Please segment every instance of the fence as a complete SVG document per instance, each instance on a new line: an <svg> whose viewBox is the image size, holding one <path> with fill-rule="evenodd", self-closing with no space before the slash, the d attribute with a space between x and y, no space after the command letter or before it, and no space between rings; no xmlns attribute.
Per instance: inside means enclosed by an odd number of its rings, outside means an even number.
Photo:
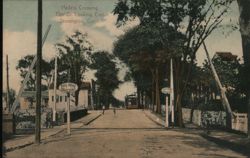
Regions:
<svg viewBox="0 0 250 158"><path fill-rule="evenodd" d="M235 113L235 115L236 117L232 119L232 129L242 131L246 133L247 133L248 127L248 121L247 114L245 113Z"/></svg>
<svg viewBox="0 0 250 158"><path fill-rule="evenodd" d="M3 134L3 138L6 139L12 136L15 132L15 125L13 119L14 119L14 115L12 114L3 114L3 123L2 121L3 125L2 123L3 132L2 130Z"/></svg>
<svg viewBox="0 0 250 158"><path fill-rule="evenodd" d="M182 110L183 118L184 122L191 122L197 125L202 126L207 126L207 125L215 127L225 127L226 125L226 113L223 111L209 111L193 110L186 108L182 108ZM243 113L234 113L236 117L232 119L232 129L243 132L247 133L247 127L248 123L247 114ZM192 121L191 119L192 117Z"/></svg>
<svg viewBox="0 0 250 158"><path fill-rule="evenodd" d="M16 129L20 130L23 129L34 129L35 127L35 118L36 112L35 114L35 109L28 109L24 110L18 110L18 111L15 116L15 119ZM41 125L42 127L46 127L46 122L48 118L48 117L52 118L52 109L50 108L43 108L41 114Z"/></svg>

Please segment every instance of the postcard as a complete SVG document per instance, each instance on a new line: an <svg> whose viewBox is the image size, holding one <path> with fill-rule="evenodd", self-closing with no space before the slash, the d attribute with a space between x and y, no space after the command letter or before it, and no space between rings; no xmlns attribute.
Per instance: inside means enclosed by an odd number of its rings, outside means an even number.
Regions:
<svg viewBox="0 0 250 158"><path fill-rule="evenodd" d="M249 87L249 44L250 28L248 2L229 0L188 0L184 1L176 0L3 0L3 64L2 71L3 81L2 98L3 132L2 156L8 158L31 157L52 158L56 157L74 158L105 157L109 158L132 157L140 158L167 157L246 157L250 156L249 149Z"/></svg>

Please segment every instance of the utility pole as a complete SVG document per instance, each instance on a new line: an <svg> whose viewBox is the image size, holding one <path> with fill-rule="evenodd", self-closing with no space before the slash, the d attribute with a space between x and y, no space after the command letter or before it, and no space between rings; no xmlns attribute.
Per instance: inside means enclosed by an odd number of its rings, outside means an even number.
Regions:
<svg viewBox="0 0 250 158"><path fill-rule="evenodd" d="M54 80L54 97L53 112L53 123L55 123L56 119L56 99L57 93L56 95L57 89L57 57L55 57L55 70L54 74L55 72L54 77L55 75Z"/></svg>
<svg viewBox="0 0 250 158"><path fill-rule="evenodd" d="M68 98L67 111L67 132L69 136L70 134L70 93L68 90L67 94ZM70 69L68 69L68 84L70 81Z"/></svg>
<svg viewBox="0 0 250 158"><path fill-rule="evenodd" d="M94 109L94 89L93 80L90 81L91 85L90 89L91 99L91 105L93 111Z"/></svg>
<svg viewBox="0 0 250 158"><path fill-rule="evenodd" d="M38 14L37 31L37 56L36 73L36 117L35 124L36 122L35 129L35 142L36 144L40 144L41 136L41 70L42 52L42 11L42 0L38 0Z"/></svg>
<svg viewBox="0 0 250 158"><path fill-rule="evenodd" d="M226 125L228 129L232 129L232 120L233 114L228 100L225 93L226 91L224 87L222 85L220 81L216 71L209 55L206 47L205 42L203 42L204 49L206 53L208 60L209 63L211 67L212 72L214 76L216 82L219 88L221 93L222 103L224 107L226 110Z"/></svg>
<svg viewBox="0 0 250 158"><path fill-rule="evenodd" d="M170 87L171 91L170 94L170 98L171 112L172 112L171 116L171 120L173 127L174 125L174 90L173 75L173 64L172 59L171 57L170 66Z"/></svg>
<svg viewBox="0 0 250 158"><path fill-rule="evenodd" d="M9 86L9 72L8 59L8 55L6 55L6 70L7 76L6 74L7 78L7 82L6 93L6 106L8 109L9 114L11 112L10 101Z"/></svg>

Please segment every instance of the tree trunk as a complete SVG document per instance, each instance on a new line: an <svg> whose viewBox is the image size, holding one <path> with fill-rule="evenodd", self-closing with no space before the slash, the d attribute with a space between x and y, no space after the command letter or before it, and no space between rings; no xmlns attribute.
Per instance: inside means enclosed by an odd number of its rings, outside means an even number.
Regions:
<svg viewBox="0 0 250 158"><path fill-rule="evenodd" d="M249 70L246 72L250 72L249 69L250 69L250 13L249 15L250 1L248 0L237 0L239 7L240 16L239 19L240 29L242 40L243 55L245 67ZM250 139L250 88L248 88L246 96L247 97L248 115L248 136ZM246 80L250 80L250 78L249 78ZM247 76L249 76L248 74Z"/></svg>
<svg viewBox="0 0 250 158"><path fill-rule="evenodd" d="M156 85L155 89L156 97L156 108L157 106L156 112L160 114L161 112L160 98L159 83L159 71L157 67L156 70L156 79L155 83Z"/></svg>
<svg viewBox="0 0 250 158"><path fill-rule="evenodd" d="M144 96L144 92L142 90L140 94L141 94L141 107L143 110L145 105Z"/></svg>
<svg viewBox="0 0 250 158"><path fill-rule="evenodd" d="M191 108L192 106L190 114L190 118L189 122L192 123L193 115L193 113L195 109L195 105L194 96L192 92L191 95L192 100L192 104Z"/></svg>
<svg viewBox="0 0 250 158"><path fill-rule="evenodd" d="M138 108L141 108L140 99L141 95L140 97L140 89L137 85L137 104Z"/></svg>
<svg viewBox="0 0 250 158"><path fill-rule="evenodd" d="M177 115L178 119L177 117L179 127L184 127L182 115L182 111L181 100L182 96L179 94L177 94L176 102L177 108L177 113L178 117Z"/></svg>
<svg viewBox="0 0 250 158"><path fill-rule="evenodd" d="M173 62L176 63L175 70L175 76L174 74L175 82L175 92L176 96L175 101L176 101L175 103L177 110L177 120L178 124L180 127L184 127L182 115L182 98L187 85L186 83L187 83L190 76L191 68L192 65L187 63L186 64L181 61L181 59L177 59Z"/></svg>
<svg viewBox="0 0 250 158"><path fill-rule="evenodd" d="M79 89L75 91L75 106L78 106L79 92L80 90ZM89 105L84 105L87 106Z"/></svg>
<svg viewBox="0 0 250 158"><path fill-rule="evenodd" d="M152 109L150 110L154 111L155 99L154 95L155 96L154 92L155 90L155 83L154 85L155 81L155 77L154 70L151 70L152 76L152 92L151 90L152 94L151 99L151 104L152 108L151 106Z"/></svg>

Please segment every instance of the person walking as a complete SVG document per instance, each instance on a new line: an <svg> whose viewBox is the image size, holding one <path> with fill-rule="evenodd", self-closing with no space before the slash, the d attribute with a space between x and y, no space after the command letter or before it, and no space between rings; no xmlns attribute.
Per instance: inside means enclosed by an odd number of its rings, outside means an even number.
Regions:
<svg viewBox="0 0 250 158"><path fill-rule="evenodd" d="M114 106L113 110L114 116L116 113L116 108Z"/></svg>
<svg viewBox="0 0 250 158"><path fill-rule="evenodd" d="M103 112L103 116L105 111L105 106L103 104L102 108Z"/></svg>

